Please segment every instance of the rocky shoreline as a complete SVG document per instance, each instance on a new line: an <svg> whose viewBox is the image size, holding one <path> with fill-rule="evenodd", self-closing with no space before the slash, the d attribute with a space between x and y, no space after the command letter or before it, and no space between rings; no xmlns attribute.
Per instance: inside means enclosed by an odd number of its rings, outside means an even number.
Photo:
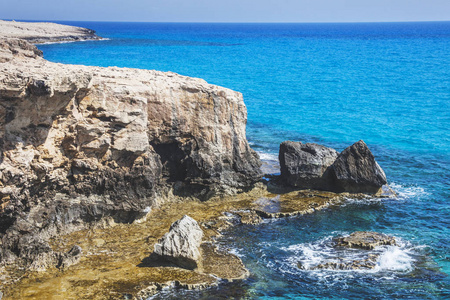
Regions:
<svg viewBox="0 0 450 300"><path fill-rule="evenodd" d="M51 239L50 244L55 252L67 253L70 245L78 244L83 250L83 255L78 263L62 271L56 267L50 267L44 272L28 271L24 269L15 271L8 280L20 280L13 285L6 286L4 290L8 298L31 298L44 299L56 294L66 298L79 296L84 299L123 299L124 295L136 298L153 295L165 287L198 289L216 285L222 280L229 281L246 278L249 273L238 257L230 253L225 249L215 249L214 242L223 232L233 226L244 224L257 224L268 218L304 215L342 203L351 194L339 194L308 190L288 192L281 194L271 194L265 185L259 184L252 191L233 196L213 198L207 201L181 199L163 204L152 211L145 220L131 224L117 224L110 217L86 229ZM186 213L199 223L204 235L201 249L202 257L202 266L193 270L180 267L176 264L155 259L153 254L155 246L168 230L172 223L182 218ZM66 287L63 295L60 291L61 286ZM359 198L368 197L360 193ZM275 201L276 206L271 205Z"/></svg>
<svg viewBox="0 0 450 300"><path fill-rule="evenodd" d="M227 228L241 224L257 224L266 219L308 214L341 203L346 197L361 198L380 193L387 179L367 146L361 140L340 153L319 145L284 142L280 148L281 176L262 182L261 162L257 154L248 144L245 133L247 114L241 93L209 84L204 80L155 71L120 68L105 68L57 64L42 59L42 52L29 42L99 39L93 31L64 25L0 21L0 193L0 289L6 299L25 298L47 299L52 297L98 299L144 298L166 287L201 288L217 284L221 280L246 279L248 271L237 256L215 247L214 240ZM175 254L162 237L188 214L191 225L182 232L199 234L186 241L188 254Z"/></svg>

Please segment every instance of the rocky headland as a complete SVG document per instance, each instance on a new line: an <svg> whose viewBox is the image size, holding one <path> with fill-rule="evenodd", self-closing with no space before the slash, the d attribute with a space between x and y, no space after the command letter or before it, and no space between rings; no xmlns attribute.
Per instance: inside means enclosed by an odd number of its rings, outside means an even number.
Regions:
<svg viewBox="0 0 450 300"><path fill-rule="evenodd" d="M21 22L0 20L0 38L16 38L28 41L28 42L36 44L44 43L67 42L90 40L99 40L103 38L97 36L94 30L78 27L46 22Z"/></svg>
<svg viewBox="0 0 450 300"><path fill-rule="evenodd" d="M119 223L131 223L146 216L154 208L177 197L192 197L205 200L217 195L227 195L249 190L261 177L259 157L249 146L245 136L246 108L240 93L209 84L202 80L171 73L133 69L103 68L58 64L43 60L41 51L24 39L2 38L0 42L0 139L0 232L2 241L0 255L1 262L38 266L38 270L52 266L63 253L54 253L48 242L51 238L85 228L108 217ZM74 38L71 34L79 29L69 28L55 36L59 39L70 31L67 39L85 38L85 29ZM7 31L18 22L1 23L2 31ZM27 35L27 39L34 42L41 38L40 34L34 39ZM46 25L31 23L31 29Z"/></svg>
<svg viewBox="0 0 450 300"><path fill-rule="evenodd" d="M210 84L201 79L186 77L174 73L112 67L106 68L59 64L46 61L33 43L99 39L93 31L64 25L0 21L0 267L1 289L7 299L24 298L46 299L50 298L121 299L125 297L145 298L167 286L200 288L217 284L219 280L234 280L248 277L248 272L238 257L216 247L214 241L226 228L240 224L258 224L264 219L307 214L339 203L349 196L362 198L379 192L386 179L364 142L359 142L340 153L322 146L283 143L280 149L281 179L262 183L261 161L246 140L247 111L240 93Z"/></svg>

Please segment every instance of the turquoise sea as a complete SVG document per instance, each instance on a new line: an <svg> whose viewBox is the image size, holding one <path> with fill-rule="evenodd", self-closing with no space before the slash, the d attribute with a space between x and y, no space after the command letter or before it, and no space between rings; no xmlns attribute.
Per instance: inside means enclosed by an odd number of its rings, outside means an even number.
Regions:
<svg viewBox="0 0 450 300"><path fill-rule="evenodd" d="M387 175L389 183L400 195L395 199L360 201L349 199L344 206L323 211L309 216L283 219L264 223L257 226L236 226L220 241L240 256L252 274L247 281L228 283L203 291L165 291L154 299L443 299L450 298L450 22L406 23L286 24L222 24L61 22L93 29L101 36L110 39L102 41L40 45L46 59L56 62L88 65L130 67L176 72L184 75L203 78L209 82L242 92L248 109L247 137L253 147L269 165L275 165L280 141L289 140L319 143L340 150L361 139L367 143ZM315 271L296 268L299 261L306 266L337 258L337 254L330 245L333 236L351 233L357 230L372 230L394 235L400 242L399 247L385 247L378 250L381 254L375 269L370 271ZM350 252L343 255L357 257L358 253Z"/></svg>

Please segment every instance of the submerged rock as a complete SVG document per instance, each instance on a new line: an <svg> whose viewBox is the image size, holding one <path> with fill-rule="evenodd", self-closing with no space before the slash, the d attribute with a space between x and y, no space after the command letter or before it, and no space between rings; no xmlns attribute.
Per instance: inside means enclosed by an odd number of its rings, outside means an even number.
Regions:
<svg viewBox="0 0 450 300"><path fill-rule="evenodd" d="M167 260L172 262L181 267L189 269L194 269L198 267L201 257L200 250L200 246L202 242L203 232L197 222L186 214L185 216L171 225L169 232L164 235L154 247L154 253Z"/></svg>
<svg viewBox="0 0 450 300"><path fill-rule="evenodd" d="M331 188L330 183L325 173L338 156L338 152L332 148L328 148L324 146L312 143L308 143L304 144L299 142L286 141L280 144L279 156L281 171L281 178L288 184L295 187L315 189L323 189L328 190Z"/></svg>
<svg viewBox="0 0 450 300"><path fill-rule="evenodd" d="M396 241L394 237L380 233L374 232L361 231L354 232L348 236L339 238L335 241L337 246L352 248L357 248L371 250L378 246L387 245L396 245Z"/></svg>
<svg viewBox="0 0 450 300"><path fill-rule="evenodd" d="M331 167L334 181L335 191L340 192L365 193L374 194L379 192L382 186L387 183L386 175L376 161L372 153L364 142L365 141L360 140L340 153L336 160Z"/></svg>
<svg viewBox="0 0 450 300"><path fill-rule="evenodd" d="M396 246L396 242L394 237L375 232L360 231L358 232L354 232L346 237L342 237L334 238L331 243L326 244L326 254L319 263L315 259L312 266L309 261L306 265L304 261L299 261L297 265L299 269L306 270L318 270L322 269L333 270L368 270L373 269L380 264L379 260L383 254L385 249L374 249L379 246Z"/></svg>
<svg viewBox="0 0 450 300"><path fill-rule="evenodd" d="M252 205L256 214L263 218L281 218L309 214L326 208L341 201L346 194L338 194L330 192L306 190L301 190L288 193L269 198L270 197L263 197L254 201Z"/></svg>
<svg viewBox="0 0 450 300"><path fill-rule="evenodd" d="M376 262L380 255L374 254L368 254L367 258L349 261L337 261L323 263L312 267L312 270L326 269L337 270L355 270L374 269L377 264ZM301 268L301 264L299 264L299 268Z"/></svg>
<svg viewBox="0 0 450 300"><path fill-rule="evenodd" d="M235 212L240 218L240 223L243 224L249 224L253 225L260 224L263 220L257 212L253 210L246 210L242 211Z"/></svg>

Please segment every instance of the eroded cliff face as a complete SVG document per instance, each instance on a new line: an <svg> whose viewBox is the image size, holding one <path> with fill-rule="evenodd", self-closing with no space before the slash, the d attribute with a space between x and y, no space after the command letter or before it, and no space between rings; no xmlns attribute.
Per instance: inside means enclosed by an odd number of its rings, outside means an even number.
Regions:
<svg viewBox="0 0 450 300"><path fill-rule="evenodd" d="M181 196L193 196L205 199L219 193L233 193L248 189L260 178L260 160L249 146L245 136L246 110L241 93L209 84L202 80L169 73L136 69L106 68L56 64L43 59L39 50L23 40L3 39L0 43L0 232L2 238L2 260L10 260L20 257L31 262L37 254L48 250L43 240L62 231L80 228L86 223L110 216L121 222L130 222L144 215L168 189Z"/></svg>

